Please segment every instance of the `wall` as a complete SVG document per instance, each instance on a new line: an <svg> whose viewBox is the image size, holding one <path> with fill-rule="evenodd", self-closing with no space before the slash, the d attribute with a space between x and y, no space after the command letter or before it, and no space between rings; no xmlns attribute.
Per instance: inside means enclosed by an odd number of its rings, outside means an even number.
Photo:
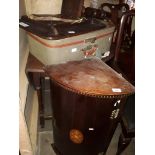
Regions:
<svg viewBox="0 0 155 155"><path fill-rule="evenodd" d="M26 9L27 15L34 14L60 14L61 12L61 10L62 0L25 0L26 4Z"/></svg>
<svg viewBox="0 0 155 155"><path fill-rule="evenodd" d="M62 0L25 0L26 7L26 11L27 15L36 14L60 14L61 12ZM100 4L105 3L111 3L115 4L118 3L118 0L85 0L84 2L84 6L87 7L91 6L91 2L97 2L97 6L100 6Z"/></svg>
<svg viewBox="0 0 155 155"><path fill-rule="evenodd" d="M27 15L34 14L60 14L61 12L62 0L25 0L26 5L26 9ZM85 0L84 2L84 6L86 7L90 6L90 0Z"/></svg>
<svg viewBox="0 0 155 155"><path fill-rule="evenodd" d="M33 88L30 87L25 73L25 68L29 52L28 42L26 33L24 30L20 29L19 30L19 93L20 97L19 108L19 150L20 148L21 155L35 155L37 148L37 131L38 111L38 106L37 97L36 93ZM22 15L26 14L25 4L24 0L20 0L19 3L19 19ZM25 108L28 106L26 105L32 105L28 107L30 108ZM29 90L28 88L29 86Z"/></svg>

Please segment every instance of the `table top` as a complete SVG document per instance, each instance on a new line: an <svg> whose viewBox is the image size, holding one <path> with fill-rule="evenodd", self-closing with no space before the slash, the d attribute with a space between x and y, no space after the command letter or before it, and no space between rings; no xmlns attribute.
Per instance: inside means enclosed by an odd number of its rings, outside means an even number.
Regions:
<svg viewBox="0 0 155 155"><path fill-rule="evenodd" d="M101 96L108 95L129 95L133 93L134 93L134 86L132 85L120 75L98 58L92 58L90 59L86 59L78 61L71 61L61 64L48 66L45 68L45 72L49 75L51 79L57 83L65 88L75 92L78 92L84 94Z"/></svg>
<svg viewBox="0 0 155 155"><path fill-rule="evenodd" d="M29 54L27 61L26 68L26 72L37 72L44 73L45 72L44 69L45 65L42 63L30 53Z"/></svg>

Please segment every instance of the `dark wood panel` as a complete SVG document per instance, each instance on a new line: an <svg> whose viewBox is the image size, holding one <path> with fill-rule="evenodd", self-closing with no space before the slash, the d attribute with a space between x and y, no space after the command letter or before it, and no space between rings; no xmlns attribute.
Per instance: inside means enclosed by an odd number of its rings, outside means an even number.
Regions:
<svg viewBox="0 0 155 155"><path fill-rule="evenodd" d="M111 97L111 88L122 88L123 84L124 82L125 86L125 90L122 89L123 93L128 95L134 91L134 87L132 86L124 79L113 70L100 60L95 58L93 59L87 59L79 61L71 61L67 63L49 66L44 70L50 76L51 80L51 105L53 113L53 133L55 149L59 150L60 154L67 155L97 155L100 153L105 154L117 125L119 121L123 111L126 100L126 96L124 94L122 97L122 92L113 93ZM72 88L74 89L69 89L69 87ZM121 80L123 83L120 83ZM110 90L106 89L110 88Z"/></svg>
<svg viewBox="0 0 155 155"><path fill-rule="evenodd" d="M67 18L71 18L75 19L81 16L82 9L84 4L84 0L63 0L62 7L61 11L62 17Z"/></svg>
<svg viewBox="0 0 155 155"><path fill-rule="evenodd" d="M118 117L114 119L110 119L112 111L115 109L114 105L118 99L114 98L105 98L89 97L84 95L80 95L70 91L66 90L57 84L53 81L51 81L51 90L52 102L51 102L53 114L53 128L54 144L57 149L63 155L96 155L100 152L106 152L118 122L121 114L123 110L126 98L120 99L119 107L120 111ZM78 143L73 142L70 136L70 131L75 130L79 132L83 135L83 142L76 144Z"/></svg>

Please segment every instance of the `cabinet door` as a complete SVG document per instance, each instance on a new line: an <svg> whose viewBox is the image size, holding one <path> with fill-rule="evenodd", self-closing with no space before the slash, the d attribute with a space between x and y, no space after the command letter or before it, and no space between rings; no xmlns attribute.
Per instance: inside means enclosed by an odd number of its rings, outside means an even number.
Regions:
<svg viewBox="0 0 155 155"><path fill-rule="evenodd" d="M119 116L123 106L123 99L109 98L104 98L92 97L79 94L69 91L61 87L54 83L52 83L52 104L54 119L53 128L54 126L54 139L56 147L62 152L66 155L90 155L92 152L94 155L100 152L105 152L110 142L118 122Z"/></svg>

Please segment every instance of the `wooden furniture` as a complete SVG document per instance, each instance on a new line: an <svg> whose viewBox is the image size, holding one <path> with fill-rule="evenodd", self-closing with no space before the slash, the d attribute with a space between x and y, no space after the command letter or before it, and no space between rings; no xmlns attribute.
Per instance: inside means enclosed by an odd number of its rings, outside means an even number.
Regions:
<svg viewBox="0 0 155 155"><path fill-rule="evenodd" d="M46 74L50 76L51 82L51 102L53 114L53 126L54 148L57 150L56 153L62 155L92 155L105 154L123 111L125 102L128 95L134 93L134 87L101 60L97 58L91 58L78 61L70 61L62 64L47 66L45 69Z"/></svg>
<svg viewBox="0 0 155 155"><path fill-rule="evenodd" d="M76 19L80 17L81 17L82 11L84 4L84 0L63 0L62 3L61 14L63 18L69 18Z"/></svg>
<svg viewBox="0 0 155 155"><path fill-rule="evenodd" d="M112 43L111 45L111 49L109 50L114 51L116 43L117 35L118 37L118 32L120 21L121 18L123 13L128 11L129 9L129 8L128 4L123 3L119 4L112 4L108 3L105 3L101 4L100 10L107 11L109 11L110 16L109 14L106 19L109 20L110 20L114 23L115 27L115 31L113 37Z"/></svg>
<svg viewBox="0 0 155 155"><path fill-rule="evenodd" d="M47 100L50 100L50 98L46 98L46 101L45 100L45 95L48 93L50 93L48 88L48 84L47 84L49 79L48 78L45 73L44 68L45 67L40 61L36 59L33 55L29 54L27 62L26 69L25 71L28 78L30 84L33 85L34 89L37 91L39 107L39 119L41 128L43 128L45 124L45 120L47 119L51 119L53 117L51 116L45 116L44 109L44 103L47 102Z"/></svg>
<svg viewBox="0 0 155 155"><path fill-rule="evenodd" d="M127 11L129 12L124 13L121 19L117 38L116 37L115 55L113 60L107 63L111 66L111 67L119 73L126 79L134 85L135 83L135 65L134 38L134 31L131 37L132 39L132 44L130 44L130 47L126 48L122 48L122 44L124 41L124 36L128 35L127 34L127 32L132 32L130 31L126 31L125 26L128 26L128 28L131 28L131 19L132 21L134 14L135 16L135 11L133 10ZM117 155L120 155L125 149L129 144L131 140L135 135L135 97L133 94L132 96L128 98L125 109L124 113L122 116L121 120L122 132L120 136L118 146ZM122 52L121 50L123 49L124 51Z"/></svg>
<svg viewBox="0 0 155 155"><path fill-rule="evenodd" d="M125 3L117 4L104 3L102 4L101 5L100 10L108 12L107 11L109 12L107 13L106 14L106 18L104 19L110 20L114 23L115 27L115 31L114 32L112 41L110 49L111 53L114 53L115 52L116 42L118 35L119 26L121 18L124 12L127 12L129 10L129 6L126 4Z"/></svg>
<svg viewBox="0 0 155 155"><path fill-rule="evenodd" d="M35 57L30 53L29 54L25 71L28 78L30 84L33 85L34 88L37 92L38 96L39 110L39 117L40 125L43 129L44 128L45 122L45 120L50 119L52 119L52 115L50 115L46 116L44 110L44 102L45 102L43 97L42 96L43 91L42 87L46 88L44 90L48 89L49 91L48 85L45 84L50 82L47 76L44 71L45 65L42 63ZM113 57L114 53L112 53L113 55L109 54L111 55L102 59L105 63L106 62Z"/></svg>
<svg viewBox="0 0 155 155"><path fill-rule="evenodd" d="M34 87L38 92L40 124L43 128L45 119L49 119L53 118L54 137L55 141L53 145L54 149L57 154L70 155L66 150L70 149L72 155L75 148L78 155L86 155L92 153L92 155L96 155L98 151L99 153L105 154L120 117L123 110L126 98L129 94L134 92L134 88L126 81L122 80L120 76L111 69L103 62L99 59L95 60L88 59L85 63L78 63L81 65L83 64L80 69L82 74L82 68L85 73L85 76L78 76L81 80L80 90L78 91L76 88L76 82L78 82L78 79L74 81L75 87L69 87L69 85L62 85L64 81L57 81L61 80L61 76L57 76L60 77L55 80L56 76L53 72L52 67L46 67L42 64L34 57L30 54L27 62L26 71L29 81ZM57 65L62 67L62 71L57 73L62 73L64 78L66 77L64 75L68 76L68 79L72 85L71 77L75 76L78 71L78 64L71 62L72 64L69 63L65 65ZM53 113L51 117L46 117L44 113L44 98L45 94L43 94L45 87L48 88L51 98L52 109ZM96 83L99 86L94 85L94 89L90 88L91 91L86 91L93 82L91 76L91 72L96 79ZM122 92L117 92L118 90L112 91L111 87L120 88ZM83 138L77 139L75 138L77 133L79 135L82 133ZM105 77L103 79L99 77L106 76L106 82L102 81ZM72 74L70 73L69 66L73 67ZM71 139L65 139L69 133ZM103 87L100 83L104 84L108 87ZM49 78L51 85L44 83L49 82ZM54 67L56 71L59 68ZM67 74L63 74L64 71ZM47 100L50 98L46 98L46 102ZM81 142L81 144L76 144Z"/></svg>
<svg viewBox="0 0 155 155"><path fill-rule="evenodd" d="M122 133L121 133L119 138L118 147L116 155L120 155L127 147L130 143L133 137L134 139L135 135L135 95L131 95L133 96L130 96L127 100L125 107L125 109L121 118L121 122L120 122L122 129Z"/></svg>
<svg viewBox="0 0 155 155"><path fill-rule="evenodd" d="M101 5L100 9L103 10L108 9L108 10L111 14L110 20L111 19L115 25L118 25L120 21L120 19L123 13L129 10L129 6L126 4L125 3L117 4L104 3L102 4Z"/></svg>
<svg viewBox="0 0 155 155"><path fill-rule="evenodd" d="M128 32L131 33L131 31L129 31L127 32L126 26L128 26L128 28L131 28L131 21L134 15L135 15L135 11L133 10L131 10L125 13L124 14L121 19L119 28L118 33L118 35L116 39L116 43L114 48L114 52L115 54L114 58L109 64L112 68L120 73L124 77L134 85L135 77L135 57L134 40L134 31L132 34L128 34ZM124 39L127 35L130 36L131 36L131 42L130 47L127 47L125 48L121 46L125 44L123 44L125 40ZM130 22L130 25L125 25L128 24L128 18Z"/></svg>
<svg viewBox="0 0 155 155"><path fill-rule="evenodd" d="M110 19L111 17L111 13L103 10L101 9L99 9L88 7L86 8L85 8L83 13L82 16L84 16L86 18L93 18L102 19L100 20Z"/></svg>

